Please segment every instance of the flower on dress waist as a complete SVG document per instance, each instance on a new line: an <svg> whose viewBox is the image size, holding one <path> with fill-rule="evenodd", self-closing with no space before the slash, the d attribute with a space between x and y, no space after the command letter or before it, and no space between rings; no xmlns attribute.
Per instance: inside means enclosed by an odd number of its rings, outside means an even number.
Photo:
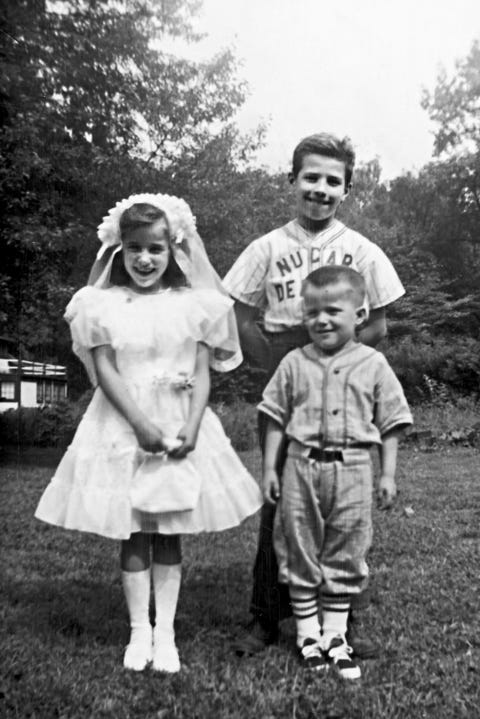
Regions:
<svg viewBox="0 0 480 719"><path fill-rule="evenodd" d="M154 375L152 379L155 386L170 386L175 389L184 390L192 389L195 384L195 377L185 372L181 372L177 374L173 374L165 372Z"/></svg>

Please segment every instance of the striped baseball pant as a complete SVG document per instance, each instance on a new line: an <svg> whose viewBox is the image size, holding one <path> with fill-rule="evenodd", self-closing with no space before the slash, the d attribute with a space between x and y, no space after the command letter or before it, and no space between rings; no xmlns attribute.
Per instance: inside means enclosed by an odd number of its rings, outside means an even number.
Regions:
<svg viewBox="0 0 480 719"><path fill-rule="evenodd" d="M279 582L288 582L289 588L318 588L323 595L331 597L348 595L352 597L359 594L366 586L368 579L366 556L372 540L372 471L370 453L363 449L343 450L343 461L321 462L289 452L283 472L280 505L276 514L274 533L274 543L279 569Z"/></svg>

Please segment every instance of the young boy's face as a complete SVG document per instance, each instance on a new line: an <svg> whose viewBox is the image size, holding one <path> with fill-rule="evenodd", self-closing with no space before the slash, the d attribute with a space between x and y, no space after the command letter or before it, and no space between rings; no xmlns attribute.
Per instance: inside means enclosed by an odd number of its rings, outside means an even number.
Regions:
<svg viewBox="0 0 480 719"><path fill-rule="evenodd" d="M304 322L310 337L315 346L326 354L334 354L339 351L351 340L355 337L356 330L364 321L366 317L365 307L359 305L358 298L350 286L345 281L318 287L307 282L303 292L304 308Z"/></svg>
<svg viewBox="0 0 480 719"><path fill-rule="evenodd" d="M302 167L297 176L292 179L295 191L297 215L297 219L303 227L307 228L323 229L331 223L339 206L347 194L348 189L345 185L345 163L337 159L317 154L309 154L304 157Z"/></svg>

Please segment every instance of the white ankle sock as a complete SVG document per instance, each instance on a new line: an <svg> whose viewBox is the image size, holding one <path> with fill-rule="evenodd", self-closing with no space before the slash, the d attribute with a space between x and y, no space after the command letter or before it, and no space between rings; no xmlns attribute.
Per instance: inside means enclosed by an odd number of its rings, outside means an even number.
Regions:
<svg viewBox="0 0 480 719"><path fill-rule="evenodd" d="M320 639L320 626L317 614L316 615L304 618L295 617L297 638L297 645L300 649L305 639L310 638L319 641Z"/></svg>
<svg viewBox="0 0 480 719"><path fill-rule="evenodd" d="M331 611L323 608L322 617L323 640L327 647L332 639L337 636L341 636L344 640L347 629L348 611Z"/></svg>
<svg viewBox="0 0 480 719"><path fill-rule="evenodd" d="M124 661L124 667L136 671L142 671L152 658L152 629L149 618L150 584L150 569L137 572L122 571L122 583L129 614L131 631L129 643L125 652Z"/></svg>
<svg viewBox="0 0 480 719"><path fill-rule="evenodd" d="M154 633L154 643L153 668L158 671L176 672L180 670L180 664L177 650L175 645L174 622L181 580L181 564L165 565L153 563L153 579L156 614Z"/></svg>

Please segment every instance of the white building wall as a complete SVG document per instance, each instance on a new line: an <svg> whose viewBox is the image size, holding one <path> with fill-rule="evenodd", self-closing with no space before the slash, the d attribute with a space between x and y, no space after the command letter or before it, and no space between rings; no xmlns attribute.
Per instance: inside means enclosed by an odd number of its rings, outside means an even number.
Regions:
<svg viewBox="0 0 480 719"><path fill-rule="evenodd" d="M21 381L21 405L24 407L37 407L37 395L36 382L31 382Z"/></svg>

